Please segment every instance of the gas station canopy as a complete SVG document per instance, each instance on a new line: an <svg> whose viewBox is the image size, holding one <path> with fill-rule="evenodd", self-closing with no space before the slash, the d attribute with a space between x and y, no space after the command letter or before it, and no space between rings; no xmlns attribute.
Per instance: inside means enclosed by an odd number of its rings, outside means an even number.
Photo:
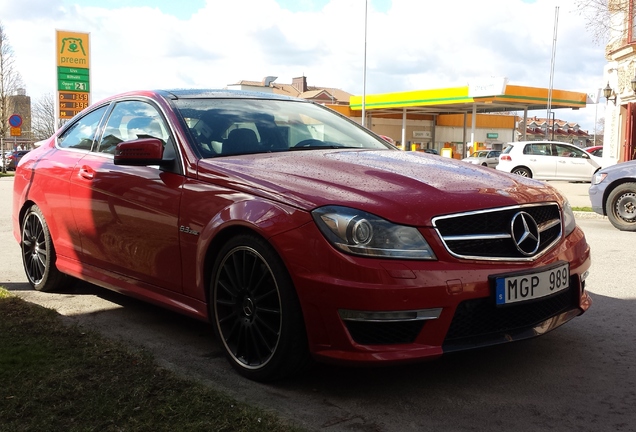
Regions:
<svg viewBox="0 0 636 432"><path fill-rule="evenodd" d="M385 113L395 114L405 112L417 114L468 113L472 112L481 113L538 110L546 110L549 104L551 109L569 108L574 109L586 108L587 93L544 88L509 85L504 82L493 82L483 85L474 85L437 89L408 91L402 92L366 95L364 108L361 96L352 96L350 100L350 110L355 111L363 109L373 111L373 115Z"/></svg>

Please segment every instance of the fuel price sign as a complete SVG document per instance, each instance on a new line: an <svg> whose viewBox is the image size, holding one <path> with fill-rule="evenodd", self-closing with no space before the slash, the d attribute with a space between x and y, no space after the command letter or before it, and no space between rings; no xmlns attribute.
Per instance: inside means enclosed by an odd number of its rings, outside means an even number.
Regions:
<svg viewBox="0 0 636 432"><path fill-rule="evenodd" d="M70 119L89 105L89 94L82 92L73 92L70 91L66 92L58 92L59 98L59 114L61 119Z"/></svg>

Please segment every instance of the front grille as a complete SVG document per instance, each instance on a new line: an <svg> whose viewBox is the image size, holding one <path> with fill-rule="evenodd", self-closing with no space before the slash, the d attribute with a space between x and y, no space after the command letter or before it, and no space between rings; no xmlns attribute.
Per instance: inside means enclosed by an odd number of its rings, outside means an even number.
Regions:
<svg viewBox="0 0 636 432"><path fill-rule="evenodd" d="M491 340L499 340L509 334L530 329L540 323L561 313L574 309L578 306L578 279L574 275L570 280L569 288L553 296L531 302L516 304L504 307L497 307L493 297L468 300L459 304L444 342L444 348L447 349L453 346L479 345Z"/></svg>
<svg viewBox="0 0 636 432"><path fill-rule="evenodd" d="M534 260L551 248L561 237L561 213L558 204L554 203L544 204L507 207L438 217L433 219L433 224L449 253L458 258L488 260ZM512 220L521 212L528 214L535 221L539 231L539 242L537 250L530 253L525 253L519 250L512 231Z"/></svg>
<svg viewBox="0 0 636 432"><path fill-rule="evenodd" d="M422 329L425 322L424 320L413 320L411 321L387 322L344 321L346 328L354 341L359 344L364 345L391 344L402 344L414 342Z"/></svg>

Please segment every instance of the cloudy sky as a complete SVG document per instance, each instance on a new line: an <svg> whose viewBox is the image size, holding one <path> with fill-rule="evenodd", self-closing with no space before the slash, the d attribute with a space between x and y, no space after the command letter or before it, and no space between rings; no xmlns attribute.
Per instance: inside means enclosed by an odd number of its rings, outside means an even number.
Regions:
<svg viewBox="0 0 636 432"><path fill-rule="evenodd" d="M290 83L293 77L306 76L309 85L340 88L353 94L362 95L365 45L365 3L368 3L366 47L366 94L464 85L475 79L504 76L514 85L549 87L556 7L558 11L557 38L553 88L593 93L603 86L604 46L594 42L572 0L241 0L3 0L0 4L0 20L7 35L28 94L36 99L45 93L56 93L55 30L90 33L92 101L96 101L112 94L135 89L168 88L220 88L241 80L260 80L269 75L277 76L278 83ZM555 115L564 120L579 122L584 129L594 131L594 119L604 117L604 103L578 111L560 110Z"/></svg>

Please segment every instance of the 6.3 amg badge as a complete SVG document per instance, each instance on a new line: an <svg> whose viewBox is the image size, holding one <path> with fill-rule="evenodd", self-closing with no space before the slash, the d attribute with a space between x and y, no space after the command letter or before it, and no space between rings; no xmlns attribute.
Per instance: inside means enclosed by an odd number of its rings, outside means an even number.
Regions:
<svg viewBox="0 0 636 432"><path fill-rule="evenodd" d="M191 229L191 228L184 226L180 226L179 230L184 233L198 236L199 234L199 232Z"/></svg>

